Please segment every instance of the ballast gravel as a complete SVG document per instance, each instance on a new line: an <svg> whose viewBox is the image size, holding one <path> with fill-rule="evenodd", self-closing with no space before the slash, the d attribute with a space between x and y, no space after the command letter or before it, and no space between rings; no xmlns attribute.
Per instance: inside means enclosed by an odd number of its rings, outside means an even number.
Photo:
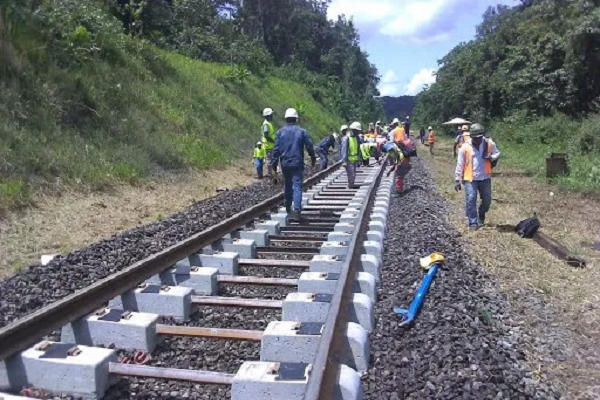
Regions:
<svg viewBox="0 0 600 400"><path fill-rule="evenodd" d="M0 328L40 308L66 296L166 248L199 232L280 192L281 188L264 179L247 187L222 193L194 204L181 212L149 225L139 226L128 231L119 233L96 243L63 256L59 259L51 262L46 266L34 265L0 282Z"/></svg>
<svg viewBox="0 0 600 400"><path fill-rule="evenodd" d="M474 262L464 249L461 237L446 221L447 210L444 199L437 195L427 167L422 160L412 159L413 168L408 177L409 188L402 197L393 199L388 221L389 227L383 270L382 288L379 301L376 305L376 327L371 336L371 368L363 378L364 400L455 399L500 400L559 399L560 395L544 376L536 376L526 364L525 355L521 350L525 348L525 336L514 319L510 307L499 292L492 277L486 275L482 268ZM399 326L400 319L393 311L393 307L408 308L424 275L418 260L434 251L444 253L447 267L438 271L415 323L410 327Z"/></svg>

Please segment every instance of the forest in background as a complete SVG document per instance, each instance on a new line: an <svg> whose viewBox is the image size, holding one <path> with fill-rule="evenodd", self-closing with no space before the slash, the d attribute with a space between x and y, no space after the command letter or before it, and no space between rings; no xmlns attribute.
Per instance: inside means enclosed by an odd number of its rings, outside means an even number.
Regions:
<svg viewBox="0 0 600 400"><path fill-rule="evenodd" d="M457 116L486 124L490 135L504 148L505 159L517 166L540 175L545 172L545 158L550 152L568 153L570 157L570 173L557 179L558 183L565 188L588 192L600 192L600 119L598 115L600 104L600 0L522 0L520 5L514 7L502 6L490 7L483 16L474 40L458 45L440 60L436 83L417 96L413 117L420 123L438 125Z"/></svg>
<svg viewBox="0 0 600 400"><path fill-rule="evenodd" d="M352 22L343 17L331 22L326 17L329 1L306 0L23 0L0 3L0 210L27 204L35 190L60 190L68 186L101 189L115 182L136 183L161 172L218 166L247 156L260 134L261 110L269 105L276 110L276 125L281 125L284 108L297 107L303 123L317 139L349 120L374 120L384 113L377 96L378 73L359 46L359 35Z"/></svg>

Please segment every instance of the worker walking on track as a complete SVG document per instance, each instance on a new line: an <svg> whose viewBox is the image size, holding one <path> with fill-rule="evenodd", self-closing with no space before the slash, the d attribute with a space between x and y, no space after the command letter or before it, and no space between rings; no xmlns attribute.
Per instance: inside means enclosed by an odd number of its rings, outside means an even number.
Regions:
<svg viewBox="0 0 600 400"><path fill-rule="evenodd" d="M345 137L347 136L349 128L347 125L342 125L340 129L339 146L339 159L343 159L342 147L341 144Z"/></svg>
<svg viewBox="0 0 600 400"><path fill-rule="evenodd" d="M374 156L377 149L377 144L373 142L365 142L360 144L360 151L362 159L363 166L369 166L369 162L371 157Z"/></svg>
<svg viewBox="0 0 600 400"><path fill-rule="evenodd" d="M434 155L435 136L435 132L431 126L429 126L428 131L429 131L428 138L429 149L430 155Z"/></svg>
<svg viewBox="0 0 600 400"><path fill-rule="evenodd" d="M492 198L492 185L491 181L492 171L500 157L500 153L497 148L495 143L490 139L485 138L485 130L483 126L479 124L474 124L471 128L470 137L466 138L464 143L459 150L457 160L457 164L455 172L455 191L460 191L463 185L465 186L466 204L466 213L470 230L477 230L479 226L485 224L486 214L489 210ZM477 202L478 193L482 200L478 211L477 209Z"/></svg>
<svg viewBox="0 0 600 400"><path fill-rule="evenodd" d="M454 145L453 149L454 157L456 158L458 153L457 153L460 148L461 148L465 141L466 140L470 138L469 126L467 125L463 125L461 129L461 133L460 134L456 136Z"/></svg>
<svg viewBox="0 0 600 400"><path fill-rule="evenodd" d="M258 180L263 178L263 171L264 161L266 157L266 152L265 150L262 142L257 142L256 146L254 149L254 155L253 153L255 168L256 168L257 176Z"/></svg>
<svg viewBox="0 0 600 400"><path fill-rule="evenodd" d="M335 149L335 144L337 140L337 133L332 134L328 135L317 145L316 153L320 159L320 169L321 171L325 170L328 166L328 154L331 149Z"/></svg>
<svg viewBox="0 0 600 400"><path fill-rule="evenodd" d="M262 132L262 137L263 147L266 153L267 168L268 172L268 177L272 179L272 156L275 140L275 132L274 127L272 123L274 111L270 108L265 108L263 111L263 116L265 119L263 123L261 128Z"/></svg>
<svg viewBox="0 0 600 400"><path fill-rule="evenodd" d="M313 144L307 131L297 125L298 119L298 113L295 109L291 108L285 111L286 126L279 130L276 135L273 153L272 167L276 170L280 160L281 164L281 168L284 181L284 199L286 210L288 214L292 212L292 204L293 206L293 217L296 221L300 220L302 205L302 185L305 165L304 162L304 148L307 151L311 159L311 165L314 169L316 162L316 157Z"/></svg>
<svg viewBox="0 0 600 400"><path fill-rule="evenodd" d="M358 166L362 163L362 159L358 137L362 130L362 125L358 122L353 122L350 126L350 132L342 140L341 150L342 154L343 165L346 169L349 189L354 188L355 177Z"/></svg>

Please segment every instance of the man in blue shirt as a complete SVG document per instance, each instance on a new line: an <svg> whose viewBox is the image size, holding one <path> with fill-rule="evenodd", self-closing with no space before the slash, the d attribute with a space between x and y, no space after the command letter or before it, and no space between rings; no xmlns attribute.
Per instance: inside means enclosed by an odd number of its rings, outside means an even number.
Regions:
<svg viewBox="0 0 600 400"><path fill-rule="evenodd" d="M335 149L335 143L337 139L337 134L333 133L325 137L317 146L316 151L320 159L320 170L322 171L326 169L328 165L328 154L331 149Z"/></svg>
<svg viewBox="0 0 600 400"><path fill-rule="evenodd" d="M273 152L272 167L276 170L278 163L281 162L281 168L284 181L284 197L286 210L288 214L292 212L292 202L293 204L293 218L299 222L300 216L302 204L302 186L304 171L304 149L306 149L311 159L311 165L314 169L316 162L316 157L312 142L306 130L297 125L298 117L298 113L295 109L291 108L285 111L286 125L277 132Z"/></svg>

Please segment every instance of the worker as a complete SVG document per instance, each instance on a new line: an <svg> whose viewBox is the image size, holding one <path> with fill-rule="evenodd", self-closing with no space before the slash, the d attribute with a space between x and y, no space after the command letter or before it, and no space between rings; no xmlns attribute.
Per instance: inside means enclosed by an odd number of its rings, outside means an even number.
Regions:
<svg viewBox="0 0 600 400"><path fill-rule="evenodd" d="M463 125L461 129L461 134L456 136L453 150L454 156L455 159L457 156L457 152L463 144L470 136L469 130L469 126L467 125Z"/></svg>
<svg viewBox="0 0 600 400"><path fill-rule="evenodd" d="M257 178L262 180L263 176L263 171L264 161L266 157L266 152L264 148L263 143L259 141L254 149L253 155L254 159L254 163L256 168L257 174Z"/></svg>
<svg viewBox="0 0 600 400"><path fill-rule="evenodd" d="M432 156L434 155L435 135L435 133L432 127L430 125L428 128L429 133L428 136L429 151Z"/></svg>
<svg viewBox="0 0 600 400"><path fill-rule="evenodd" d="M402 178L398 175L400 175L402 167L402 163L404 156L402 150L393 142L386 142L382 147L383 152L386 156L387 164L393 167L387 172L388 177L393 171L395 174L395 181ZM395 197L399 197L400 193L396 191Z"/></svg>
<svg viewBox="0 0 600 400"><path fill-rule="evenodd" d="M269 178L272 178L272 155L274 146L275 138L275 132L274 127L272 123L274 114L273 109L269 108L265 108L263 111L264 120L261 128L262 132L262 137L263 147L266 153L267 169Z"/></svg>
<svg viewBox="0 0 600 400"><path fill-rule="evenodd" d="M492 139L485 139L485 130L483 126L479 124L474 124L471 128L470 133L470 137L467 137L464 143L459 150L457 160L457 164L455 172L455 189L457 192L461 190L463 185L465 186L466 204L466 213L470 230L477 230L479 226L485 224L486 214L489 210L492 198L492 186L491 182L492 170L501 155ZM477 211L477 202L478 192L481 199L481 205Z"/></svg>
<svg viewBox="0 0 600 400"><path fill-rule="evenodd" d="M400 125L399 119L395 118L393 126L395 127L392 132L393 141L402 151L404 155L396 171L395 188L396 192L400 194L404 192L404 179L411 169L410 158L406 150L407 146L411 146L414 151L414 145L408 135L406 135L404 127Z"/></svg>
<svg viewBox="0 0 600 400"><path fill-rule="evenodd" d="M382 130L381 121L377 121L375 127L375 131L377 136L380 136L382 134Z"/></svg>
<svg viewBox="0 0 600 400"><path fill-rule="evenodd" d="M328 156L330 149L335 149L335 145L338 136L337 133L332 133L334 134L327 135L317 146L316 152L321 161L320 162L320 170L322 171L326 169L328 165Z"/></svg>
<svg viewBox="0 0 600 400"><path fill-rule="evenodd" d="M360 150L360 145L358 137L362 132L362 125L358 122L353 122L350 126L350 130L348 134L342 141L342 155L343 165L347 171L348 189L354 188L354 185L357 167L362 163L362 156Z"/></svg>
<svg viewBox="0 0 600 400"><path fill-rule="evenodd" d="M360 151L362 159L363 166L369 166L369 162L371 157L375 156L375 153L377 149L377 144L374 142L368 141L363 142L365 143L360 144Z"/></svg>
<svg viewBox="0 0 600 400"><path fill-rule="evenodd" d="M406 116L403 125L406 137L409 137L410 135L410 116Z"/></svg>
<svg viewBox="0 0 600 400"><path fill-rule="evenodd" d="M403 125L402 127L398 118L393 119L391 135L392 136L392 140L400 147L401 143L403 143L406 137L405 131Z"/></svg>
<svg viewBox="0 0 600 400"><path fill-rule="evenodd" d="M425 135L425 130L423 126L421 126L420 133L420 140L422 145L424 145Z"/></svg>
<svg viewBox="0 0 600 400"><path fill-rule="evenodd" d="M364 136L364 137L366 140L367 141L371 141L372 138L373 142L376 137L375 128L375 127L372 122L369 125L368 131Z"/></svg>
<svg viewBox="0 0 600 400"><path fill-rule="evenodd" d="M342 125L340 129L339 148L339 159L343 159L342 148L341 144L345 136L346 137L347 136L349 128L347 125Z"/></svg>
<svg viewBox="0 0 600 400"><path fill-rule="evenodd" d="M316 166L316 157L312 141L306 130L297 125L299 116L297 110L291 108L286 110L285 115L285 119L286 125L277 132L274 145L272 167L276 170L279 160L281 163L281 169L284 181L284 201L286 210L288 214L292 212L292 203L293 205L293 219L300 221L302 205L302 185L305 165L304 164L304 148L307 151L311 159L311 167Z"/></svg>

